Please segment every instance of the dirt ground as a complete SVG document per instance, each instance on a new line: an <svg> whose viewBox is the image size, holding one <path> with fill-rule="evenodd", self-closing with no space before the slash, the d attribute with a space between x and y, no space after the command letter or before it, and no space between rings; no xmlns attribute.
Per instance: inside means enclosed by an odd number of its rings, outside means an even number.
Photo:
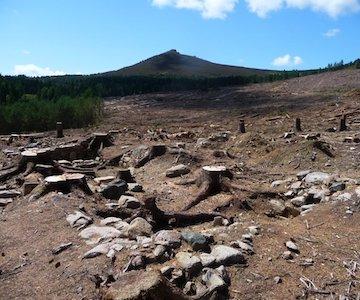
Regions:
<svg viewBox="0 0 360 300"><path fill-rule="evenodd" d="M252 200L247 190L256 191L271 190L271 182L292 177L304 170L320 171L352 179L346 186L346 191L353 193L359 183L360 143L356 143L360 127L360 70L348 70L311 76L279 82L239 87L232 87L211 91L140 95L105 100L105 117L102 123L90 128L65 130L64 139L54 139L54 132L49 132L35 140L45 145L52 142L61 143L77 139L91 133L117 130L115 145L104 149L101 156L104 160L123 151L142 145L165 144L169 147L183 142L188 155L182 157L169 153L152 160L143 167L134 169L134 176L146 191L136 197L156 193L158 206L167 211L179 211L195 197L197 186L178 185L179 181L195 178L203 165L224 165L235 173L234 183L244 188L235 195L237 201L249 201L252 209L248 210L236 205L227 205L235 196L225 192L211 197L192 208L190 212L209 212L218 211L237 222L237 226L214 234L219 243L227 244L240 238L250 225L260 225L260 234L254 237L254 255L246 256L247 265L227 267L231 278L229 293L231 299L360 299L360 246L359 199L353 197L351 201L324 201L306 214L296 217L271 217L267 215L269 198L264 196ZM0 299L101 299L103 289L98 289L95 282L98 275L120 273L127 261L129 250L120 251L114 263L104 255L91 259L82 259L83 254L91 248L78 235L78 231L68 225L65 217L82 206L97 222L100 218L92 213L105 200L99 195L89 196L77 190L67 195L51 193L35 201L28 201L27 197L20 196L4 208L0 214ZM190 167L191 172L180 179L165 177L166 170L180 162ZM320 134L319 139L330 146L334 158L314 147L307 135ZM290 260L283 259L282 254L286 249L285 242L294 239L301 253ZM200 147L197 140L228 131L229 140L212 142L208 147ZM15 150L28 143L27 139L18 139L9 146L4 136L0 145L1 150ZM347 115L348 131L330 133L329 128L338 127L341 116ZM284 138L285 133L293 131L295 118L301 118L303 132ZM73 246L57 255L52 254L53 248L71 241ZM0 160L4 168L16 158L2 151ZM119 166L98 171L97 176L115 175ZM195 231L213 229L211 222L188 227ZM21 187L13 179L2 183L21 192ZM247 133L242 134L238 132L240 118L245 120ZM225 150L231 155L214 157L214 150ZM305 289L304 279L311 281L317 289ZM154 264L146 268L158 269L163 266ZM275 276L280 276L283 282L275 283ZM314 262L310 265L305 264L307 258Z"/></svg>

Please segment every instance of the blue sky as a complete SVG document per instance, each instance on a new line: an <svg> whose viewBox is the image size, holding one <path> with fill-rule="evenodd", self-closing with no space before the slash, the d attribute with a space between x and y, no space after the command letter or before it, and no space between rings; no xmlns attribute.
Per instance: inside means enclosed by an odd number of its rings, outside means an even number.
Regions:
<svg viewBox="0 0 360 300"><path fill-rule="evenodd" d="M342 60L349 61L360 57L360 0L0 0L0 74L48 75L65 74L87 74L118 69L167 50L176 49L182 53L193 55L216 62L227 64L261 68L284 69L308 69L327 65L327 63Z"/></svg>

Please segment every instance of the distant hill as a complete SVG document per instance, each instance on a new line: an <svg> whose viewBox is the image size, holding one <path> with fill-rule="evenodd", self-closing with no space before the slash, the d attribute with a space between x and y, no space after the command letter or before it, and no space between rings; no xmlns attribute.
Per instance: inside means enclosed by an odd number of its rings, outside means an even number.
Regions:
<svg viewBox="0 0 360 300"><path fill-rule="evenodd" d="M140 75L144 76L149 75L161 75L184 76L211 77L236 76L267 75L277 71L264 70L241 67L232 66L213 63L196 57L181 54L175 50L171 50L169 51L152 57L134 65L115 71L106 72L98 75L117 76L127 76Z"/></svg>

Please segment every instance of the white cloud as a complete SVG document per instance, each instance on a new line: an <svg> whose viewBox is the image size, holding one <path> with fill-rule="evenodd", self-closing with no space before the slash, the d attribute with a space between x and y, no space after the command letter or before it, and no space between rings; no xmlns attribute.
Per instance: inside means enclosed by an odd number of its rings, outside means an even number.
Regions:
<svg viewBox="0 0 360 300"><path fill-rule="evenodd" d="M49 76L57 76L63 75L67 74L63 71L53 70L48 67L44 67L37 66L33 64L27 64L25 65L15 65L14 68L13 74L16 75L25 75L30 77Z"/></svg>
<svg viewBox="0 0 360 300"><path fill-rule="evenodd" d="M235 7L239 0L152 0L152 5L159 7L171 6L180 9L187 9L199 11L204 18L209 19L225 19L230 12L234 11Z"/></svg>
<svg viewBox="0 0 360 300"><path fill-rule="evenodd" d="M24 55L30 55L31 53L31 52L25 49L20 52Z"/></svg>
<svg viewBox="0 0 360 300"><path fill-rule="evenodd" d="M327 38L331 38L334 37L340 33L340 29L334 28L336 29L329 29L325 34L324 32L324 36L329 37Z"/></svg>
<svg viewBox="0 0 360 300"><path fill-rule="evenodd" d="M286 54L286 55L278 57L273 60L272 65L278 67L284 67L297 66L302 64L303 62L302 58L300 56L296 56L292 57L290 54Z"/></svg>
<svg viewBox="0 0 360 300"><path fill-rule="evenodd" d="M248 4L248 6L251 12L256 13L260 17L266 17L270 12L279 10L283 8L288 8L305 9L309 8L313 10L325 13L334 18L342 14L360 11L360 5L359 0L245 0Z"/></svg>

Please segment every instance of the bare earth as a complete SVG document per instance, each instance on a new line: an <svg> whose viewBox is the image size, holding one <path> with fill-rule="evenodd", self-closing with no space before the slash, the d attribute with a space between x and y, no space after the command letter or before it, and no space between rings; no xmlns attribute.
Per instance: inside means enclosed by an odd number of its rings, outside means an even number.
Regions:
<svg viewBox="0 0 360 300"><path fill-rule="evenodd" d="M230 299L360 299L360 225L359 221L360 195L360 144L357 140L360 128L360 70L348 70L271 83L227 88L211 91L140 95L115 99L105 99L105 121L93 128L65 130L65 138L57 139L52 131L34 139L42 147L73 141L96 132L118 131L113 146L102 149L100 160L104 161L120 153L145 145L164 144L169 147L181 143L185 145L186 155L171 154L170 150L139 168L132 169L134 177L144 188L144 193L130 193L140 200L155 193L158 206L166 212L180 211L197 195L199 188L195 185L178 185L180 181L196 178L204 165L225 165L234 175L231 182L241 189L210 196L189 210L193 213L217 211L228 218L235 225L215 227L212 222L205 222L184 228L197 232L212 232L216 244L230 245L248 231L249 226L257 225L260 233L253 237L254 255L245 254L246 264L226 266L232 281L228 288ZM95 246L86 244L75 228L71 228L65 217L84 206L83 210L98 225L102 219L95 211L109 201L97 192L93 195L86 195L78 188L67 194L52 192L34 201L29 201L29 196L14 197L12 203L0 207L0 299L102 299L112 283L95 284L99 276L120 276L134 249L122 249L113 261L104 255L85 260L82 255ZM345 190L329 194L309 211L298 216L282 216L271 212L273 208L270 203L276 193L278 200L288 203L283 194L292 189L288 186L297 181L296 174L305 170L320 171L333 175L336 181L345 183ZM17 160L16 151L30 143L28 137L20 137L9 143L8 137L2 137L0 144L0 164L5 168ZM165 177L166 170L178 164L186 164L192 172L179 178ZM122 161L123 165L107 167L97 171L96 176L116 175L119 168L132 167L131 161ZM284 259L285 243L291 239L299 247L299 253L289 260ZM21 182L18 175L1 183L8 189L22 191ZM315 147L311 135L320 134L317 139L329 147L332 157ZM340 117L347 115L348 131L328 132L328 128L339 127ZM168 262L148 264L143 270L155 270L177 263L172 257ZM285 133L293 131L296 117L301 118L303 131L284 138ZM55 256L51 251L61 244L70 242L72 246ZM275 187L270 186L273 181L291 178L292 182ZM239 119L245 119L247 133L238 133ZM206 147L199 145L199 139L215 136ZM185 242L175 252L191 250ZM87 177L90 188L97 188L92 177ZM214 155L215 150L225 151L226 155ZM350 194L350 199L341 198L346 193ZM222 133L228 138L215 138ZM282 282L274 282L278 275ZM304 282L314 284L310 288ZM324 183L321 188L329 187Z"/></svg>

